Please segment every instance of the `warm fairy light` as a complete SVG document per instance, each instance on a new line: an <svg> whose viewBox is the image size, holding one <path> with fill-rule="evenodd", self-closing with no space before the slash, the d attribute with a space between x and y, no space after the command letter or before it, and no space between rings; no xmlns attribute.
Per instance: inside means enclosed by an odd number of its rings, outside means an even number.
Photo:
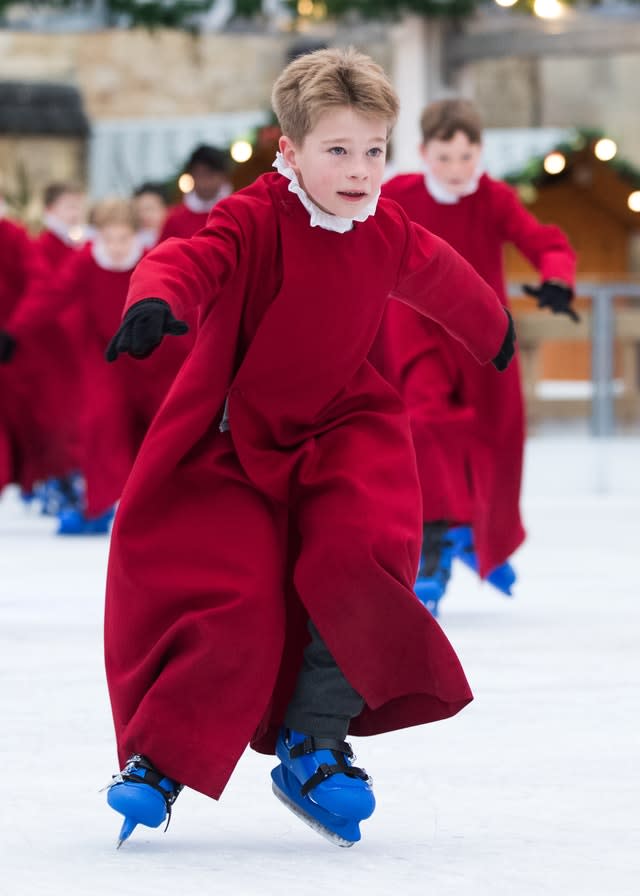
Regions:
<svg viewBox="0 0 640 896"><path fill-rule="evenodd" d="M609 161L615 157L618 148L616 143L612 140L608 138L601 138L596 143L594 147L594 153L597 158L602 161Z"/></svg>
<svg viewBox="0 0 640 896"><path fill-rule="evenodd" d="M297 7L298 14L302 16L311 16L314 11L314 4L313 0L298 0Z"/></svg>
<svg viewBox="0 0 640 896"><path fill-rule="evenodd" d="M565 9L562 3L557 0L534 0L533 10L535 15L544 19L556 19L560 17L564 14Z"/></svg>
<svg viewBox="0 0 640 896"><path fill-rule="evenodd" d="M495 0L496 4L501 7L506 8L513 6L516 4L517 0Z"/></svg>
<svg viewBox="0 0 640 896"><path fill-rule="evenodd" d="M627 203L630 210L634 212L640 212L640 190L632 192L628 197Z"/></svg>
<svg viewBox="0 0 640 896"><path fill-rule="evenodd" d="M233 160L238 163L243 163L248 161L253 155L253 147L247 140L237 140L231 145L230 153Z"/></svg>
<svg viewBox="0 0 640 896"><path fill-rule="evenodd" d="M68 236L71 241L75 243L80 243L84 241L86 236L84 227L80 225L70 227L68 232Z"/></svg>
<svg viewBox="0 0 640 896"><path fill-rule="evenodd" d="M178 180L178 187L180 191L184 194L190 193L194 188L195 183L193 178L191 174L187 173L183 173Z"/></svg>
<svg viewBox="0 0 640 896"><path fill-rule="evenodd" d="M555 175L562 172L566 166L566 160L563 154L556 152L552 152L545 157L543 165L544 169L548 174Z"/></svg>

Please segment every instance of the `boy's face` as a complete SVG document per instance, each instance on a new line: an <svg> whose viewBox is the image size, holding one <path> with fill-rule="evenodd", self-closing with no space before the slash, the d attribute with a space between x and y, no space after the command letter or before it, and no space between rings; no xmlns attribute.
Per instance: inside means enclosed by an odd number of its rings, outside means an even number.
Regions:
<svg viewBox="0 0 640 896"><path fill-rule="evenodd" d="M340 107L324 113L299 146L286 136L280 137L280 149L287 163L295 172L302 187L315 204L329 214L352 218L376 197L383 179L385 166L388 123L384 119L366 117L348 107Z"/></svg>
<svg viewBox="0 0 640 896"><path fill-rule="evenodd" d="M134 230L130 227L124 224L109 224L99 228L99 234L108 258L114 266L119 266L126 263L127 259L131 257L135 247L136 235Z"/></svg>
<svg viewBox="0 0 640 896"><path fill-rule="evenodd" d="M150 192L141 194L134 198L134 205L139 224L142 229L155 231L160 229L164 222L167 213L167 209L160 196L155 193Z"/></svg>
<svg viewBox="0 0 640 896"><path fill-rule="evenodd" d="M46 210L52 215L68 228L80 227L85 222L86 205L84 193L70 193L61 194Z"/></svg>
<svg viewBox="0 0 640 896"><path fill-rule="evenodd" d="M481 144L471 142L465 133L458 130L450 140L431 139L420 147L421 154L431 175L451 193L457 196L462 195L478 170L482 149Z"/></svg>
<svg viewBox="0 0 640 896"><path fill-rule="evenodd" d="M199 162L192 165L189 171L194 181L194 191L199 198L206 201L214 199L223 185L228 181L225 173L211 169L208 165Z"/></svg>

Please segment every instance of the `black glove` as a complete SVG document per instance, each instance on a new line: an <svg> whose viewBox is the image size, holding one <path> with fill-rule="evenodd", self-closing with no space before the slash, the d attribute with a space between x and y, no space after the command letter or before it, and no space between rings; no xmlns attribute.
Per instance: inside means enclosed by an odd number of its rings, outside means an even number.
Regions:
<svg viewBox="0 0 640 896"><path fill-rule="evenodd" d="M158 347L165 334L176 335L183 335L189 331L188 323L176 319L171 311L170 306L163 300L155 298L147 298L136 303L128 310L120 327L109 343L105 353L106 360L113 363L120 353L127 353L137 359L146 358Z"/></svg>
<svg viewBox="0 0 640 896"><path fill-rule="evenodd" d="M580 321L580 317L570 306L574 296L573 291L570 287L548 280L542 283L539 287L533 287L526 284L522 286L523 291L537 300L539 308L549 307L554 314L560 313L568 315L576 324Z"/></svg>
<svg viewBox="0 0 640 896"><path fill-rule="evenodd" d="M498 371L502 371L506 369L512 358L515 352L516 335L512 317L509 311L505 308L505 312L508 318L508 328L501 347L496 357L492 359L492 363Z"/></svg>
<svg viewBox="0 0 640 896"><path fill-rule="evenodd" d="M0 330L0 363L5 363L10 362L14 354L16 346L16 341L12 335L5 331Z"/></svg>

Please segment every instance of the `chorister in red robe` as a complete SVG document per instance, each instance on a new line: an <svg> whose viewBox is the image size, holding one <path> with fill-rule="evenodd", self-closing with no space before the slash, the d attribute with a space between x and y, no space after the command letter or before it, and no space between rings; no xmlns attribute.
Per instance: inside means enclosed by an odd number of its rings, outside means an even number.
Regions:
<svg viewBox="0 0 640 896"><path fill-rule="evenodd" d="M188 240L168 240L151 251L134 272L127 306L150 296L167 300L177 318L197 305L200 317L196 343L143 442L116 513L108 570L105 630L106 668L121 762L141 751L169 776L217 799L248 742L258 751L271 752L298 674L310 615L346 678L367 703L349 731L363 736L449 717L473 697L459 662L443 631L412 593L420 549L421 503L409 423L403 402L366 359L390 297L438 320L483 363L496 356L506 336L507 316L493 292L447 244L412 223L395 203L381 200L375 214L344 234L310 226L309 215L280 174L271 173L215 206L206 230Z"/></svg>
<svg viewBox="0 0 640 896"><path fill-rule="evenodd" d="M181 340L169 339L150 358L140 363L125 357L119 365L107 365L104 356L105 349L120 320L133 270L142 255L137 247L122 269L114 268L103 250L98 236L93 244L89 244L66 261L48 295L40 297L39 308L32 304L29 321L23 316L25 339L39 326L45 327L71 310L75 315L76 325L72 334L74 350L79 360L79 381L81 388L75 392L76 407L67 409L75 417L79 435L78 465L86 481L86 517L98 517L118 500L144 435L193 342L193 334Z"/></svg>
<svg viewBox="0 0 640 896"><path fill-rule="evenodd" d="M11 363L12 371L18 378L25 405L30 411L29 432L25 448L25 486L31 486L34 481L53 476L64 476L79 467L79 433L76 412L80 399L80 362L76 337L80 319L78 310L70 305L55 314L47 314L46 310L66 262L77 252L81 244L68 239L63 232L45 229L34 242L30 258L28 285L23 298L6 326L18 341L15 356Z"/></svg>
<svg viewBox="0 0 640 896"><path fill-rule="evenodd" d="M22 481L22 465L21 460L24 448L19 443L27 410L22 406L19 393L19 381L11 364L1 364L0 369L0 490L11 481ZM0 217L0 331L5 331L7 323L22 297L26 286L30 250L29 237L23 228L9 219Z"/></svg>
<svg viewBox="0 0 640 896"><path fill-rule="evenodd" d="M471 524L482 577L507 560L525 537L519 509L525 427L520 371L515 362L501 375L491 366L480 367L438 323L424 318L397 302L388 307L374 356L376 364L401 393L409 409L423 497L424 521L446 520L453 524ZM573 284L575 273L575 255L560 228L541 224L521 205L513 189L482 174L476 191L451 203L438 202L427 189L423 173L397 176L383 186L383 194L399 203L410 218L451 244L497 293L504 305L508 305L503 270L503 244L512 242L540 273L543 280L558 279Z"/></svg>
<svg viewBox="0 0 640 896"><path fill-rule="evenodd" d="M194 193L186 194L181 203L172 207L168 214L160 234L158 242L171 237L189 238L207 225L208 218L212 209L221 199L226 197L231 191L231 187L226 184L212 200L203 200Z"/></svg>

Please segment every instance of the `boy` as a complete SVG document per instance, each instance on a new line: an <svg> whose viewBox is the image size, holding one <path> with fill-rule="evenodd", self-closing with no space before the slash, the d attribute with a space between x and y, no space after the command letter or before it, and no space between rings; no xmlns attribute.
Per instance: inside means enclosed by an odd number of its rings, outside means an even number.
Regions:
<svg viewBox="0 0 640 896"><path fill-rule="evenodd" d="M182 203L173 207L169 212L161 232L159 241L172 237L188 238L206 226L209 214L214 205L233 191L228 175L229 163L228 154L212 146L202 144L193 151L185 167L185 172L191 175L194 183L192 191L184 195Z"/></svg>
<svg viewBox="0 0 640 896"><path fill-rule="evenodd" d="M523 399L518 365L514 362L504 376L476 364L437 323L421 317L401 303L390 303L376 348L376 363L408 404L423 496L424 528L421 574L415 591L434 612L448 582L453 555L457 555L508 594L516 576L506 562L525 537L519 510L524 434ZM398 175L383 186L383 194L399 203L411 219L444 239L467 259L507 306L502 257L504 243L512 242L539 271L543 282L539 289L524 288L537 296L540 306L576 317L571 307L575 267L574 252L558 227L541 225L519 202L513 190L481 173L482 125L475 107L467 100L451 99L434 103L425 109L421 121L423 140L421 148L426 173Z"/></svg>
<svg viewBox="0 0 640 896"><path fill-rule="evenodd" d="M24 321L33 318L34 307L41 305L42 297L52 294L61 269L84 243L85 197L81 187L71 183L52 183L44 191L43 230L33 242L30 250L27 284L22 298L0 334L0 340L12 346L10 357L12 368L11 372L24 410L24 436L21 440L22 468L21 480L27 489L36 481L56 476L54 488L58 500L65 500L71 496L71 474L78 466L79 436L72 411L79 401L79 359L74 339L76 327L76 310L70 308L55 316L48 316L48 326L30 332L28 340L23 339Z"/></svg>
<svg viewBox="0 0 640 896"><path fill-rule="evenodd" d="M410 432L402 401L366 360L390 294L447 325L482 360L504 367L513 353L513 327L492 290L446 244L410 223L397 204L378 200L388 136L397 115L398 100L382 69L357 51L322 50L294 59L276 81L271 99L282 129L276 173L267 174L214 208L207 229L189 240L165 242L152 251L134 273L123 324L107 350L110 360L122 352L145 358L167 333L180 335L182 308L200 306L197 341L144 441L116 514L108 571L105 636L107 673L122 770L108 791L110 805L125 816L120 843L139 822L155 827L164 820L183 784L218 799L246 745L280 758L272 774L274 793L299 816L342 847L360 839L359 822L372 814L375 805L368 775L354 766L345 736L371 734L452 716L472 699L464 674L447 638L412 593L419 553L420 503Z"/></svg>
<svg viewBox="0 0 640 896"><path fill-rule="evenodd" d="M137 232L140 245L146 250L156 245L168 214L168 206L167 193L163 183L145 182L136 189L133 196L134 207L137 220Z"/></svg>

